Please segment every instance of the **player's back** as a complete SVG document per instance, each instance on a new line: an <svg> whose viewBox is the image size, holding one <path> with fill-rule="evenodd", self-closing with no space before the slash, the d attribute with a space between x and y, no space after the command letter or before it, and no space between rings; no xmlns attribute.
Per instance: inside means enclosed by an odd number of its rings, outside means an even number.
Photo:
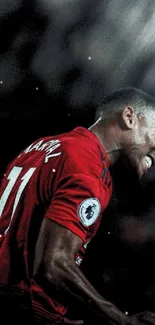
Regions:
<svg viewBox="0 0 155 325"><path fill-rule="evenodd" d="M46 192L53 190L48 187L48 178L51 183L51 176L53 173L53 183L54 185L55 171L54 167L57 163L57 157L62 154L59 149L60 145L60 141L55 137L47 137L49 138L40 139L33 143L16 158L8 167L1 184L0 193L0 234L1 238L0 259L0 283L12 285L18 285L25 290L28 286L29 288L30 266L26 264L33 259L33 249L42 219L43 213L47 206L49 193ZM32 256L27 259L28 250ZM30 241L32 247L28 247ZM31 237L31 241L27 240Z"/></svg>

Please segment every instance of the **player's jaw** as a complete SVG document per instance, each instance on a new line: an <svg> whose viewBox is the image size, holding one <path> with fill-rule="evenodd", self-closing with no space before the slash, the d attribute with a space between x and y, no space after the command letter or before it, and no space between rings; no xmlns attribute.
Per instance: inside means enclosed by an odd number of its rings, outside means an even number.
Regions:
<svg viewBox="0 0 155 325"><path fill-rule="evenodd" d="M148 153L147 155L143 156L138 159L137 160L137 164L136 162L137 168L137 172L140 179L144 174L146 174L150 168L154 165L155 161L155 157L152 155Z"/></svg>
<svg viewBox="0 0 155 325"><path fill-rule="evenodd" d="M138 148L134 148L127 152L125 154L123 159L125 163L132 171L135 175L136 177L136 174L138 178L141 179L155 163L155 156L149 153L139 152L140 151L136 149Z"/></svg>

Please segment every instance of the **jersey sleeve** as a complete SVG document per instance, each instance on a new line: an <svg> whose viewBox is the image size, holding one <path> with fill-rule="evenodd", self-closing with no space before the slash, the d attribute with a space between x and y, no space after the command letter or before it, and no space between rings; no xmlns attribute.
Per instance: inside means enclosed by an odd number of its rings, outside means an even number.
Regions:
<svg viewBox="0 0 155 325"><path fill-rule="evenodd" d="M77 173L73 174L69 174L62 178L58 185L51 203L45 215L45 217L50 219L67 228L80 237L85 241L88 230L91 225L94 224L101 215L101 211L100 192L99 180L86 175L82 173Z"/></svg>

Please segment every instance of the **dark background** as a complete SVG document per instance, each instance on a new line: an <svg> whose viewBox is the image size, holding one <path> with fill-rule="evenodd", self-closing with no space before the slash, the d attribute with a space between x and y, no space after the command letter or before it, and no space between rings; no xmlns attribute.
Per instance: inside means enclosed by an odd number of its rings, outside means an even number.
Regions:
<svg viewBox="0 0 155 325"><path fill-rule="evenodd" d="M100 102L101 98L115 88L131 86L140 88L154 96L155 66L155 0L103 0L6 0L0 2L0 146L1 150L0 165L0 174L2 175L8 162L24 147L38 137L54 134L70 130L79 125L87 127L93 122L96 105ZM106 212L100 232L89 248L84 267L86 274L101 293L116 304L125 312L133 313L142 310L149 309L155 311L155 289L154 248L155 236L154 192L154 170L150 171L148 178L140 188L125 170L119 167L115 181L117 198L112 201L112 206ZM123 181L127 182L126 191L122 190Z"/></svg>

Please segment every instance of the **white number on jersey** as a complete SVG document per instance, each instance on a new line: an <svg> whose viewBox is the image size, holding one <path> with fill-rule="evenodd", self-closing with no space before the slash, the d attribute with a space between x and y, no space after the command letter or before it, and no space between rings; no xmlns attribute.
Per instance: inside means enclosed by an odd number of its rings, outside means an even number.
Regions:
<svg viewBox="0 0 155 325"><path fill-rule="evenodd" d="M17 167L15 165L9 174L7 179L9 180L9 181L0 199L0 217L1 217L6 204L10 194L23 168L24 167ZM9 225L5 231L5 235L6 234L9 228L13 217L18 204L23 191L33 174L36 168L30 168L23 176L21 179L21 183L16 194L16 196L14 202L11 216L10 220Z"/></svg>

